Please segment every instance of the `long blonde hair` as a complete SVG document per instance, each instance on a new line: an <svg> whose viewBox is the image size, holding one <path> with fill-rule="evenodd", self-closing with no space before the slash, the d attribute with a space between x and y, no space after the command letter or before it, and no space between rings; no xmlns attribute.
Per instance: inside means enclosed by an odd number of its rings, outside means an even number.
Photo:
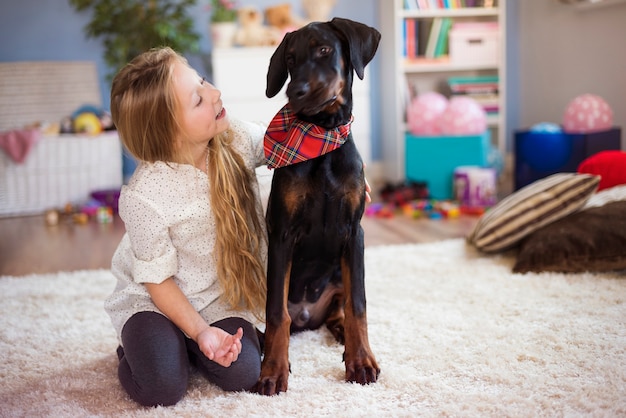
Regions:
<svg viewBox="0 0 626 418"><path fill-rule="evenodd" d="M260 205L255 193L255 173L246 167L242 158L231 146L233 138L230 130L213 138L208 145L209 159L209 196L217 227L217 239L214 257L217 263L218 278L223 292L222 298L235 309L248 309L258 317L262 317L265 306L266 285L265 268L262 252L266 240ZM176 117L178 104L172 86L172 68L177 61L188 65L186 59L168 47L152 49L138 56L121 69L112 82L111 97L111 114L124 146L136 159L149 162L162 161L178 161L183 157L178 155L174 140L179 131Z"/></svg>

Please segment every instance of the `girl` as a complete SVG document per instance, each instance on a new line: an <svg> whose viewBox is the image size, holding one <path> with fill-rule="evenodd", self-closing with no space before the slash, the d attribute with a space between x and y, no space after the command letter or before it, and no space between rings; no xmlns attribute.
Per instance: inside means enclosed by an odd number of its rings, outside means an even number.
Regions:
<svg viewBox="0 0 626 418"><path fill-rule="evenodd" d="M184 396L187 387L189 364L194 365L213 383L228 391L250 390L260 375L261 349L253 321L261 316L265 306L265 271L266 247L263 217L254 169L263 163L263 127L229 120L220 98L221 93L196 73L181 56L168 47L151 50L133 59L113 79L111 94L111 114L124 146L140 163L128 185L123 188L119 203L119 213L125 224L126 232L112 260L112 270L118 281L115 290L104 302L120 341L118 376L123 387L134 401L146 406L175 404Z"/></svg>

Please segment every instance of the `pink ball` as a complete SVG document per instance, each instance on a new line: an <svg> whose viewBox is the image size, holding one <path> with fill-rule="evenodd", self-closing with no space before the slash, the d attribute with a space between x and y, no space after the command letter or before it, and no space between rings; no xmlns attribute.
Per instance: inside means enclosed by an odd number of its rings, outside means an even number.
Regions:
<svg viewBox="0 0 626 418"><path fill-rule="evenodd" d="M433 135L438 134L437 120L447 107L448 101L443 95L436 92L428 92L417 96L410 103L407 110L407 119L409 130L413 135Z"/></svg>
<svg viewBox="0 0 626 418"><path fill-rule="evenodd" d="M487 116L485 111L474 99L467 97L456 96L450 99L447 109L443 112L438 121L439 130L442 134L455 135L469 135L482 134L487 128Z"/></svg>
<svg viewBox="0 0 626 418"><path fill-rule="evenodd" d="M572 133L587 133L608 130L613 126L613 112L610 107L601 97L589 94L585 94L577 97L568 104L563 117L563 127L565 132Z"/></svg>

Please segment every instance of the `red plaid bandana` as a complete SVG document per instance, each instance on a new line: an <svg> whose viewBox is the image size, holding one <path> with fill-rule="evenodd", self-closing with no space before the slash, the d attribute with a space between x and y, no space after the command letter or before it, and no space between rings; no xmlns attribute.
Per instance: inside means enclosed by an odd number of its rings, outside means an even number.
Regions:
<svg viewBox="0 0 626 418"><path fill-rule="evenodd" d="M314 124L299 120L287 104L277 114L271 122L266 131L264 141L264 152L269 168L277 168L306 161L320 156L332 151L344 144L350 132L350 128L353 118L347 123L331 130L327 130Z"/></svg>

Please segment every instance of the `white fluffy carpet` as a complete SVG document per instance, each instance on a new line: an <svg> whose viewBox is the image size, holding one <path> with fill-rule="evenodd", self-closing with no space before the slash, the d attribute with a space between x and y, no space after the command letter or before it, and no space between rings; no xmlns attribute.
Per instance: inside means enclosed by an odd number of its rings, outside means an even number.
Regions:
<svg viewBox="0 0 626 418"><path fill-rule="evenodd" d="M0 417L108 417L371 416L485 416L510 417L551 416L626 416L626 278L623 273L562 275L558 274L513 275L511 256L481 256L465 246L461 239L431 244L378 247L366 249L366 273L370 343L383 372L378 383L366 386L343 383L342 349L325 329L293 336L290 349L292 369L288 392L275 397L223 392L194 374L186 398L174 407L150 409L139 407L127 398L116 379L116 338L101 303L114 287L114 279L108 271L86 271L49 275L0 278Z"/></svg>

